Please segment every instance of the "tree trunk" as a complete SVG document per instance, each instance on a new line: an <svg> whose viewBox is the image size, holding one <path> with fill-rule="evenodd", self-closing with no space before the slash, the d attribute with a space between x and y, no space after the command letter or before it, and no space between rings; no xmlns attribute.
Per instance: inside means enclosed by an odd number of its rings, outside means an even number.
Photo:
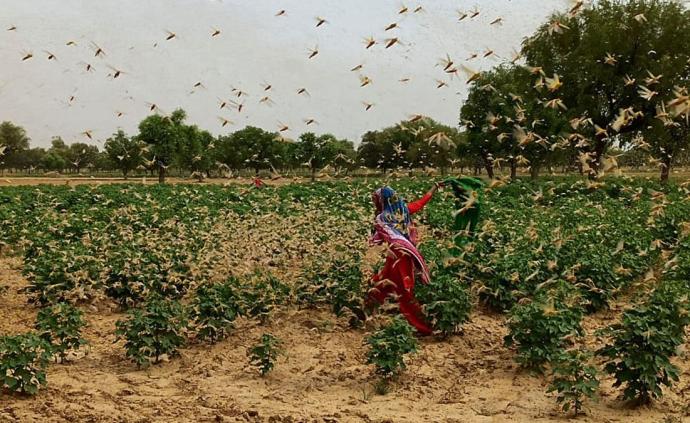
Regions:
<svg viewBox="0 0 690 423"><path fill-rule="evenodd" d="M492 163L488 161L485 161L485 165L484 165L487 172L487 177L488 175L489 179L494 179L494 172Z"/></svg>
<svg viewBox="0 0 690 423"><path fill-rule="evenodd" d="M127 170L123 170L123 172L124 180L128 180L128 172Z"/></svg>
<svg viewBox="0 0 690 423"><path fill-rule="evenodd" d="M540 169L539 166L532 165L530 168L530 178L534 180L538 178Z"/></svg>
<svg viewBox="0 0 690 423"><path fill-rule="evenodd" d="M316 176L316 168L312 168L311 171L311 182L315 182Z"/></svg>
<svg viewBox="0 0 690 423"><path fill-rule="evenodd" d="M159 170L158 179L159 183L161 184L165 183L166 173L166 168L162 166L159 166Z"/></svg>
<svg viewBox="0 0 690 423"><path fill-rule="evenodd" d="M515 180L517 177L517 164L515 160L511 160L510 165L510 176L511 180Z"/></svg>
<svg viewBox="0 0 690 423"><path fill-rule="evenodd" d="M660 179L662 184L668 184L669 177L671 169L672 159L668 156L670 155L666 155L662 162Z"/></svg>

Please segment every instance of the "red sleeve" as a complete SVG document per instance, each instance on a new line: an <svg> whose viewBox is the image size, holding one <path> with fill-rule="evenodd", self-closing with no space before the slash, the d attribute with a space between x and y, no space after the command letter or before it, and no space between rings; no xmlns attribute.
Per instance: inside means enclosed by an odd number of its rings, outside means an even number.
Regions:
<svg viewBox="0 0 690 423"><path fill-rule="evenodd" d="M422 210L425 205L429 202L433 195L431 192L429 192L426 194L420 199L416 201L409 203L408 204L408 208L409 212L411 215L416 213Z"/></svg>

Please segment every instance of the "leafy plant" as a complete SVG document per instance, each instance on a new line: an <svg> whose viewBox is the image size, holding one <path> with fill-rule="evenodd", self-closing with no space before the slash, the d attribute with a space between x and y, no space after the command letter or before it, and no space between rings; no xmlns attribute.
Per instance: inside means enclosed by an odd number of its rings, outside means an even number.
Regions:
<svg viewBox="0 0 690 423"><path fill-rule="evenodd" d="M593 398L599 386L599 381L597 378L597 368L586 363L591 359L591 354L582 350L570 350L558 355L554 361L552 380L546 392L558 392L557 401L561 406L564 412L568 412L572 409L576 417L581 411L586 398Z"/></svg>
<svg viewBox="0 0 690 423"><path fill-rule="evenodd" d="M258 368L262 376L264 376L274 368L278 357L284 354L284 350L282 348L282 341L270 333L262 335L260 343L251 348L248 353L250 360L250 364Z"/></svg>
<svg viewBox="0 0 690 423"><path fill-rule="evenodd" d="M433 277L428 285L420 285L415 288L417 297L423 305L427 318L432 325L434 329L447 336L457 332L462 324L468 320L472 305L470 296L465 287L452 274L440 274Z"/></svg>
<svg viewBox="0 0 690 423"><path fill-rule="evenodd" d="M258 318L261 322L265 322L269 317L273 310L277 305L284 304L288 301L290 293L290 287L283 283L271 274L265 274L257 273L250 279L244 282L240 287L241 305L240 309L243 315Z"/></svg>
<svg viewBox="0 0 690 423"><path fill-rule="evenodd" d="M70 350L77 350L82 346L87 344L86 340L82 338L81 333L82 328L86 326L81 310L67 303L59 303L52 306L41 309L38 313L35 327L40 337L52 345L53 352L59 355L60 359L64 360L66 353Z"/></svg>
<svg viewBox="0 0 690 423"><path fill-rule="evenodd" d="M647 302L624 311L621 322L610 326L603 332L610 337L610 342L597 352L609 360L605 365L605 370L616 378L615 387L626 385L623 393L624 399L635 400L644 403L662 396L662 385L670 387L673 381L678 381L679 373L677 367L669 361L676 354L676 350L684 341L684 331L690 320L687 307L687 291L673 283L665 283L654 292Z"/></svg>
<svg viewBox="0 0 690 423"><path fill-rule="evenodd" d="M558 356L566 344L566 337L583 334L580 324L582 316L582 310L577 304L577 296L566 282L562 282L558 287L537 293L535 299L525 304L518 304L511 309L508 322L509 333L504 339L506 346L517 346L517 356L516 361L522 366L539 372L543 371L544 364L550 362Z"/></svg>
<svg viewBox="0 0 690 423"><path fill-rule="evenodd" d="M318 267L307 272L306 281L298 286L296 292L297 299L300 303L315 305L321 303L329 303L333 312L338 317L346 315L350 316L349 324L353 327L359 327L362 323L362 317L364 313L362 300L366 293L362 281L363 277L360 267L359 257L348 257L348 260L339 258L325 268Z"/></svg>
<svg viewBox="0 0 690 423"><path fill-rule="evenodd" d="M241 312L237 290L237 281L234 279L230 279L223 283L211 285L203 285L198 288L190 310L190 316L196 330L196 338L208 340L214 342L227 336L228 332L233 326L233 322Z"/></svg>
<svg viewBox="0 0 690 423"><path fill-rule="evenodd" d="M124 339L126 355L136 363L138 367L149 365L152 359L157 364L163 355L171 356L177 353L178 348L185 344L184 332L188 326L186 313L182 305L177 300L165 300L158 297L152 297L141 308L129 310L127 320L117 320L116 325L117 340Z"/></svg>
<svg viewBox="0 0 690 423"><path fill-rule="evenodd" d="M414 335L413 328L405 321L396 316L391 323L368 337L366 341L369 346L369 350L367 354L367 364L373 364L376 368L376 373L386 378L395 376L406 368L404 360L405 355L416 352L418 343Z"/></svg>
<svg viewBox="0 0 690 423"><path fill-rule="evenodd" d="M150 245L147 233L141 232L126 244L108 251L108 267L105 276L106 294L115 300L123 307L134 307L152 295L157 295L168 298L179 299L185 294L190 283L188 259L191 254L172 242L154 246Z"/></svg>
<svg viewBox="0 0 690 423"><path fill-rule="evenodd" d="M99 288L97 283L100 267L97 260L88 249L79 243L64 241L50 241L40 245L41 248L29 248L25 253L23 272L29 282L27 290L30 294L30 300L42 306L62 302L77 302L89 298L94 291Z"/></svg>
<svg viewBox="0 0 690 423"><path fill-rule="evenodd" d="M374 383L374 392L378 395L383 396L388 394L390 390L390 384L388 379L380 379Z"/></svg>
<svg viewBox="0 0 690 423"><path fill-rule="evenodd" d="M45 370L52 354L52 350L50 344L33 332L21 335L0 337L0 378L2 382L0 386L13 392L24 393L32 395L36 394L41 386L46 385L46 375Z"/></svg>

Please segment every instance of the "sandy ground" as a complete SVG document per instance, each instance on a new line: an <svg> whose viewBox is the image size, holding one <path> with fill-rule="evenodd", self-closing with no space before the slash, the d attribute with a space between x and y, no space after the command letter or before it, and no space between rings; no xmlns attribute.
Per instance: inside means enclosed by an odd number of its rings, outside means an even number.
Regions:
<svg viewBox="0 0 690 423"><path fill-rule="evenodd" d="M52 364L48 371L48 386L33 398L11 395L0 398L0 422L235 422L496 422L567 421L568 417L560 413L552 396L545 394L546 380L516 369L511 352L503 346L504 317L477 310L461 334L445 340L422 339L419 354L410 358L407 370L384 397L374 393L372 369L365 364L363 340L376 321L363 330L352 330L325 311L305 310L283 310L264 326L248 321L240 321L231 337L213 346L198 344L183 349L180 356L145 370L139 370L125 359L122 345L114 342L114 323L121 316L110 303L85 307L88 324L85 335L90 344L87 354L79 353L63 364ZM686 394L690 389L690 368L685 352L679 360L682 370L681 381L660 400L648 407L633 409L620 402L610 380L604 380L600 401L591 404L587 415L576 419L582 422L690 422L690 409ZM20 290L26 283L21 274L21 259L14 257L0 258L0 301L3 317L0 321L0 335L18 333L31 329L37 313ZM247 365L246 351L265 332L270 332L283 339L288 355L280 360L275 370L263 379ZM588 318L585 325L589 333L610 321L614 313L608 312Z"/></svg>

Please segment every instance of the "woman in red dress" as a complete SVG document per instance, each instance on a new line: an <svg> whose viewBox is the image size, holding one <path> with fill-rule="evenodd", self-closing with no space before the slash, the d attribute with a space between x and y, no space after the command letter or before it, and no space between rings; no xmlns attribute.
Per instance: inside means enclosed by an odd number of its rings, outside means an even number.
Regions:
<svg viewBox="0 0 690 423"><path fill-rule="evenodd" d="M370 241L372 245L388 243L388 252L383 269L373 277L374 286L370 291L366 302L369 309L384 302L387 296L393 295L397 297L401 312L412 326L416 328L421 335L429 335L433 332L426 322L421 308L414 296L415 272L419 273L422 283L429 283L429 277L428 268L423 258L417 249L417 233L410 216L422 210L442 184L437 182L422 198L409 204L399 197L393 189L386 186L374 192L372 198L376 209L375 232Z"/></svg>

